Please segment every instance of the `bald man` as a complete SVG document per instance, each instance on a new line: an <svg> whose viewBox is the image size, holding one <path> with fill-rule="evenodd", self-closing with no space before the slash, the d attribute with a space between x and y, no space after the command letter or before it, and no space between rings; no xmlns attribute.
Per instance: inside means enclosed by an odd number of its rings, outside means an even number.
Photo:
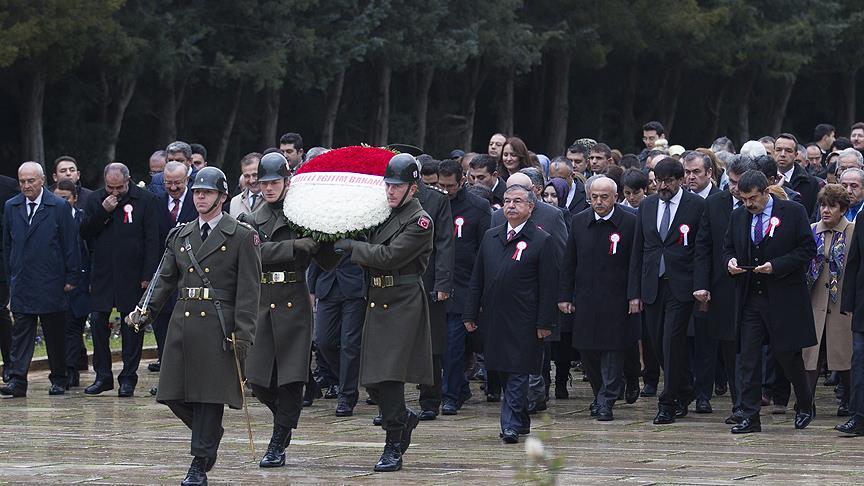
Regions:
<svg viewBox="0 0 864 486"><path fill-rule="evenodd" d="M50 395L61 395L65 393L67 382L65 358L65 323L66 293L73 290L78 280L80 260L72 208L65 200L44 189L45 175L41 164L26 161L19 169L18 177L21 193L5 203L3 231L3 256L9 279L11 297L10 308L14 315L12 335L10 383L0 389L0 394L13 397L25 397L28 385L27 376L34 351L37 323L41 323L50 367Z"/></svg>

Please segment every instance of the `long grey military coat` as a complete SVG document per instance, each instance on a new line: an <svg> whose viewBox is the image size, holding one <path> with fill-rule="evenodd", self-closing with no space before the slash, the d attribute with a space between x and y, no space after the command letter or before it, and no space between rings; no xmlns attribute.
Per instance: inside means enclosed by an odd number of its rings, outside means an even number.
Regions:
<svg viewBox="0 0 864 486"><path fill-rule="evenodd" d="M388 220L374 231L368 242L355 242L352 250L351 261L364 267L371 278L380 275L417 275L416 281L385 288L368 287L367 306L362 339L360 379L362 385L393 381L427 384L433 384L432 353L428 302L421 277L425 270L433 247L434 230L432 220L415 198L394 210Z"/></svg>
<svg viewBox="0 0 864 486"><path fill-rule="evenodd" d="M178 288L205 286L193 267L183 242L188 238L196 258L215 289L234 297L232 301L222 301L223 314L229 333L233 330L239 340L254 342L259 296L261 269L258 235L249 227L240 223L226 213L205 241L201 240L198 220L172 230L168 237L165 259L147 309L148 316L156 316L173 291ZM232 408L242 408L242 391L238 377L232 346L225 346L225 336L212 300L178 300L171 316L166 338L158 386L157 401L182 400L187 402L228 404Z"/></svg>

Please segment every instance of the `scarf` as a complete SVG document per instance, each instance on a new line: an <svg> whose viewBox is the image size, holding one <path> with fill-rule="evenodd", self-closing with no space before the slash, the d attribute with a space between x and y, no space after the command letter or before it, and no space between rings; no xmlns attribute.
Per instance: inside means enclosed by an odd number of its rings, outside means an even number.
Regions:
<svg viewBox="0 0 864 486"><path fill-rule="evenodd" d="M829 296L832 303L836 303L839 291L839 281L845 267L845 233L841 231L836 231L830 230L816 234L816 226L812 228L817 248L817 254L815 258L811 260L807 276L808 287L812 289L819 277L826 261L825 252L825 233L831 231L833 235L827 260L829 273L828 286Z"/></svg>

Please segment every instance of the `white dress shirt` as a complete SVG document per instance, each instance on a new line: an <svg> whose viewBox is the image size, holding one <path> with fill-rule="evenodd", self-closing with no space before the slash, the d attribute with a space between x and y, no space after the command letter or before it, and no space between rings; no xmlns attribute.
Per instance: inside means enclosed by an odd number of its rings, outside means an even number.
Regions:
<svg viewBox="0 0 864 486"><path fill-rule="evenodd" d="M667 203L660 198L658 206L656 220L656 226L659 233L663 214L665 210L665 204L670 204L670 230L671 228L671 224L674 219L682 198L683 192L682 188L679 187L678 192Z"/></svg>

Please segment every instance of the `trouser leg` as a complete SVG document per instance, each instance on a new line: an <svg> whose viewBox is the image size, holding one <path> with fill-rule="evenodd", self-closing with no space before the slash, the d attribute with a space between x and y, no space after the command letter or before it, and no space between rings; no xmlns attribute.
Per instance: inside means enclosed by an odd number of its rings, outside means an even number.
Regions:
<svg viewBox="0 0 864 486"><path fill-rule="evenodd" d="M468 388L468 382L465 375L465 350L467 332L464 326L461 314L447 313L448 336L447 347L443 359L442 395L444 400L459 405L465 395L470 394L470 389L465 393Z"/></svg>
<svg viewBox="0 0 864 486"><path fill-rule="evenodd" d="M300 415L302 408L302 401L304 382L293 382L276 387L276 393L277 397L276 412L274 415L274 423L281 426L293 429L297 428Z"/></svg>
<svg viewBox="0 0 864 486"><path fill-rule="evenodd" d="M527 396L528 390L528 374L514 373L501 373L501 379L504 386L504 391L501 404L501 431L511 429L517 431L527 431L530 427L530 418L527 411L527 406L528 400Z"/></svg>
<svg viewBox="0 0 864 486"><path fill-rule="evenodd" d="M643 379L643 383L657 386L659 382L660 372L660 359L652 342L651 335L648 328L647 313L642 313L642 337L640 342L641 348L641 356L644 364Z"/></svg>
<svg viewBox="0 0 864 486"><path fill-rule="evenodd" d="M14 317L14 323L12 329L12 339L10 355L11 365L9 371L11 379L10 383L25 390L28 384L27 376L34 351L36 334L37 321L38 316L30 314L22 314L16 313Z"/></svg>
<svg viewBox="0 0 864 486"><path fill-rule="evenodd" d="M441 404L442 396L442 387L441 383L442 371L442 355L438 354L433 354L433 384L429 385L425 384L421 384L420 389L419 403L423 411L433 411L437 414Z"/></svg>
<svg viewBox="0 0 864 486"><path fill-rule="evenodd" d="M123 368L121 372L118 376L118 381L121 385L125 383L136 387L138 379L137 370L139 366L142 353L144 334L143 332L135 332L125 321L126 314L121 314L121 327L122 349Z"/></svg>
<svg viewBox="0 0 864 486"><path fill-rule="evenodd" d="M763 354L762 345L767 334L758 306L761 302L767 304L767 299L761 299L756 303L751 303L749 298L742 312L740 335L740 366L739 370L741 374L741 409L745 418L759 418L761 406L762 364Z"/></svg>
<svg viewBox="0 0 864 486"><path fill-rule="evenodd" d="M529 386L527 398L529 402L541 402L546 400L546 395L547 391L546 386L546 381L542 369L540 374L533 374L529 375L528 387ZM543 366L545 369L550 357L549 347L550 343L546 342L543 347Z"/></svg>
<svg viewBox="0 0 864 486"><path fill-rule="evenodd" d="M694 317L695 330L694 341L694 360L692 367L694 378L694 389L696 398L704 400L710 400L713 394L714 386L716 379L716 370L718 350L719 345L717 340L710 337L707 328L707 319L701 317Z"/></svg>
<svg viewBox="0 0 864 486"><path fill-rule="evenodd" d="M371 397L377 402L382 420L382 428L388 431L403 430L406 422L406 408L404 392L404 382L387 381L367 386L367 389Z"/></svg>
<svg viewBox="0 0 864 486"><path fill-rule="evenodd" d="M607 407L611 409L618 398L624 392L623 367L625 352L618 350L610 350L600 352L600 359L601 387L597 399L598 405Z"/></svg>
<svg viewBox="0 0 864 486"><path fill-rule="evenodd" d="M224 410L224 404L200 403L192 403L193 416L192 425L191 454L196 457L202 457L215 460L222 435L222 421Z"/></svg>
<svg viewBox="0 0 864 486"><path fill-rule="evenodd" d="M719 349L722 356L722 360L724 372L728 385L733 411L740 408L740 389L737 368L737 341L719 341Z"/></svg>
<svg viewBox="0 0 864 486"><path fill-rule="evenodd" d="M789 382L794 388L798 409L802 411L809 411L813 405L813 398L804 367L801 350L789 351L782 351L774 349L774 357L782 369Z"/></svg>
<svg viewBox="0 0 864 486"><path fill-rule="evenodd" d="M624 351L624 361L622 367L623 374L626 382L629 383L634 383L638 382L639 376L641 370L639 341L636 341Z"/></svg>
<svg viewBox="0 0 864 486"><path fill-rule="evenodd" d="M677 301L672 294L668 282L661 279L656 302L646 307L646 317L652 342L655 348L660 350L660 359L663 364L664 384L663 390L659 397L658 407L662 409L674 410L678 401L689 401L692 397L692 391L690 371L687 353L687 326L692 310L693 303Z"/></svg>
<svg viewBox="0 0 864 486"><path fill-rule="evenodd" d="M86 317L75 317L69 310L64 314L65 326L64 330L66 345L66 363L67 373L77 371L80 359L81 353L86 352L86 348L84 348L83 337L84 328Z"/></svg>
<svg viewBox="0 0 864 486"><path fill-rule="evenodd" d="M49 379L52 384L65 387L67 382L66 365L66 349L65 312L55 312L57 313L41 314L39 318L43 331L50 370Z"/></svg>
<svg viewBox="0 0 864 486"><path fill-rule="evenodd" d="M102 381L113 386L113 374L111 368L110 336L112 329L109 320L109 313L105 312L94 312L91 316L91 328L93 348L93 368L96 375L96 381Z"/></svg>
<svg viewBox="0 0 864 486"><path fill-rule="evenodd" d="M361 298L345 300L342 304L340 357L338 371L339 369L340 394L346 397L352 406L357 402L359 396L358 387L360 363L360 354L365 313L365 300Z"/></svg>
<svg viewBox="0 0 864 486"><path fill-rule="evenodd" d="M582 362L583 368L589 380L592 389L592 393L596 402L598 400L598 396L602 388L601 354L600 351L594 350L580 349L580 354L582 358Z"/></svg>
<svg viewBox="0 0 864 486"><path fill-rule="evenodd" d="M174 414L178 418L192 431L193 426L193 409L192 404L179 400L167 400L163 402Z"/></svg>
<svg viewBox="0 0 864 486"><path fill-rule="evenodd" d="M2 357L5 372L11 367L12 326L11 314L8 308L10 293L8 282L4 281L0 281L0 354Z"/></svg>
<svg viewBox="0 0 864 486"><path fill-rule="evenodd" d="M860 420L864 420L864 332L853 331L853 349L851 367L851 390L849 402L850 411Z"/></svg>

